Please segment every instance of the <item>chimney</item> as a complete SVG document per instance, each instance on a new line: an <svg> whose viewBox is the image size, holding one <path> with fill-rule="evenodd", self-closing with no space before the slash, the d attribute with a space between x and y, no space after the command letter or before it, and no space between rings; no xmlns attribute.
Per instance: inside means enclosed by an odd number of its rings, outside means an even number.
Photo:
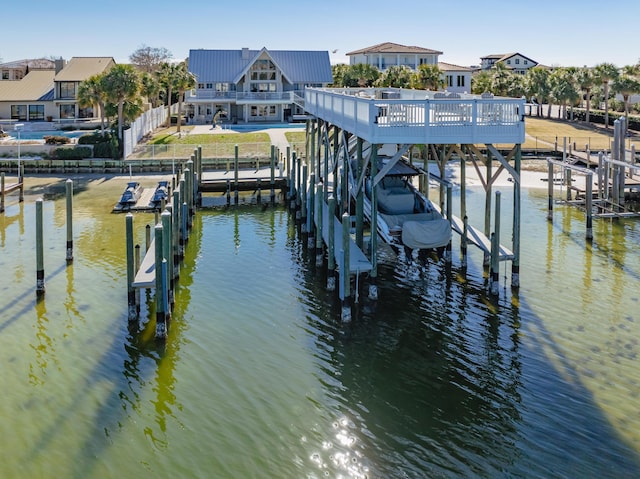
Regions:
<svg viewBox="0 0 640 479"><path fill-rule="evenodd" d="M61 56L60 58L55 60L55 72L56 74L60 72L66 65L67 62Z"/></svg>
<svg viewBox="0 0 640 479"><path fill-rule="evenodd" d="M242 50L242 60L248 60L249 58L249 49L245 47L243 47Z"/></svg>

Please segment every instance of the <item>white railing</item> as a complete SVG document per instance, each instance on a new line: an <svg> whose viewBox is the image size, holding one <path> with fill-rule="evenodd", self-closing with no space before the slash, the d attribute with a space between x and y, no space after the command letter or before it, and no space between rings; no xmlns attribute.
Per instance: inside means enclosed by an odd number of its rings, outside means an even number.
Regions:
<svg viewBox="0 0 640 479"><path fill-rule="evenodd" d="M219 92L204 90L188 91L185 96L185 102L206 101L221 101L244 102L258 101L263 102L267 101L274 102L281 102L292 103L295 94L301 96L305 93L301 90L296 90L276 92Z"/></svg>
<svg viewBox="0 0 640 479"><path fill-rule="evenodd" d="M305 111L338 126L372 143L403 143L422 144L459 143L464 144L487 143L524 143L524 103L522 99L484 97L467 94L449 94L416 90L392 89L348 89L310 88L305 91Z"/></svg>

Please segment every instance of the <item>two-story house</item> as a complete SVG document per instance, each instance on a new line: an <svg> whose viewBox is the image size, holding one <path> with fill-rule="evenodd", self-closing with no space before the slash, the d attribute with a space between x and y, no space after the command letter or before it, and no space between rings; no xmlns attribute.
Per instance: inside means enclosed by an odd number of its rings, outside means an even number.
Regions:
<svg viewBox="0 0 640 479"><path fill-rule="evenodd" d="M0 81L0 120L31 122L98 117L101 112L94 111L94 107L80 107L77 101L78 84L93 75L103 73L113 66L116 62L110 57L74 57L68 62L62 59L56 60L46 65L41 65L50 67L45 69L29 67L23 70L17 69L12 70L13 80ZM19 71L25 72L22 76Z"/></svg>
<svg viewBox="0 0 640 479"><path fill-rule="evenodd" d="M391 66L399 66L403 65L415 70L422 64L438 65L438 57L443 52L435 50L414 46L406 46L390 42L386 42L375 45L347 53L350 65L361 64L366 64L374 66L381 71L384 71Z"/></svg>
<svg viewBox="0 0 640 479"><path fill-rule="evenodd" d="M471 85L473 70L472 68L452 64L443 62L439 62L438 67L442 73L445 83L445 89L450 92L461 93L471 93Z"/></svg>
<svg viewBox="0 0 640 479"><path fill-rule="evenodd" d="M481 70L489 70L497 63L501 62L509 69L518 74L525 74L529 69L538 65L539 63L519 53L509 53L507 54L494 54L481 57L481 64L480 66Z"/></svg>
<svg viewBox="0 0 640 479"><path fill-rule="evenodd" d="M23 79L30 71L39 70L55 70L55 64L53 60L42 58L38 59L24 59L0 64L0 81L14 81Z"/></svg>
<svg viewBox="0 0 640 479"><path fill-rule="evenodd" d="M195 75L197 82L197 87L185 95L185 105L187 116L195 123L210 123L216 114L219 121L242 122L281 122L290 121L293 116L303 112L294 102L294 95L304 96L304 87L324 87L333 81L330 59L327 51L310 51L268 50L264 48L257 50L243 48L239 50L214 50L198 49L190 50L188 62L189 71Z"/></svg>

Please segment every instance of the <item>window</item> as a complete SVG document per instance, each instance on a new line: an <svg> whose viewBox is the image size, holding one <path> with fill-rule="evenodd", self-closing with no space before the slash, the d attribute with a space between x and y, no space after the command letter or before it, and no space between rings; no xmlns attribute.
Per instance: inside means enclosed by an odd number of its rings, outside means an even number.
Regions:
<svg viewBox="0 0 640 479"><path fill-rule="evenodd" d="M515 64L519 64L520 63L520 59L515 59Z"/></svg>
<svg viewBox="0 0 640 479"><path fill-rule="evenodd" d="M85 108L79 108L78 111L78 117L81 118L93 118L94 116L93 108L91 107L87 107Z"/></svg>
<svg viewBox="0 0 640 479"><path fill-rule="evenodd" d="M447 75L447 85L448 87L452 87L453 85L453 75Z"/></svg>
<svg viewBox="0 0 640 479"><path fill-rule="evenodd" d="M528 65L528 60L524 59L526 60L523 61L524 65Z"/></svg>
<svg viewBox="0 0 640 479"><path fill-rule="evenodd" d="M275 105L252 105L251 107L250 116L256 118L275 117L277 109Z"/></svg>
<svg viewBox="0 0 640 479"><path fill-rule="evenodd" d="M11 105L11 119L22 120L26 121L27 119L27 106L25 105Z"/></svg>
<svg viewBox="0 0 640 479"><path fill-rule="evenodd" d="M460 87L465 87L465 77L462 75L458 75L457 78L457 86Z"/></svg>
<svg viewBox="0 0 640 479"><path fill-rule="evenodd" d="M2 70L2 79L4 80L8 80L9 78L9 70Z"/></svg>
<svg viewBox="0 0 640 479"><path fill-rule="evenodd" d="M250 87L250 91L255 93L258 92L275 92L276 90L276 86L278 86L274 83L251 83Z"/></svg>
<svg viewBox="0 0 640 479"><path fill-rule="evenodd" d="M269 80L273 81L276 80L276 72L274 71L254 71L252 72L251 73L251 78L249 78L253 81L262 80Z"/></svg>
<svg viewBox="0 0 640 479"><path fill-rule="evenodd" d="M59 92L60 98L75 98L75 82L60 82L59 85Z"/></svg>
<svg viewBox="0 0 640 479"><path fill-rule="evenodd" d="M44 119L44 105L29 105L29 121L43 121Z"/></svg>
<svg viewBox="0 0 640 479"><path fill-rule="evenodd" d="M63 104L59 106L60 114L60 118L63 119L70 119L75 118L75 105L73 104Z"/></svg>
<svg viewBox="0 0 640 479"><path fill-rule="evenodd" d="M215 87L216 92L224 92L235 91L235 86L234 84L226 83L217 83L216 82Z"/></svg>
<svg viewBox="0 0 640 479"><path fill-rule="evenodd" d="M511 60L507 60L506 62L509 66L511 64Z"/></svg>

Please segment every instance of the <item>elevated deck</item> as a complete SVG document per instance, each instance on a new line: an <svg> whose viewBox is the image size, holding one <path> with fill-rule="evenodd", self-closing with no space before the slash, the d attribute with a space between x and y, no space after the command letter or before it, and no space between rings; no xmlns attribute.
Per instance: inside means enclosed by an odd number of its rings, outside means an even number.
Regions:
<svg viewBox="0 0 640 479"><path fill-rule="evenodd" d="M308 88L305 92L305 111L374 144L394 143L399 144L522 144L525 137L524 110L524 100L519 99L461 94L449 94L421 90L387 89L352 89Z"/></svg>

